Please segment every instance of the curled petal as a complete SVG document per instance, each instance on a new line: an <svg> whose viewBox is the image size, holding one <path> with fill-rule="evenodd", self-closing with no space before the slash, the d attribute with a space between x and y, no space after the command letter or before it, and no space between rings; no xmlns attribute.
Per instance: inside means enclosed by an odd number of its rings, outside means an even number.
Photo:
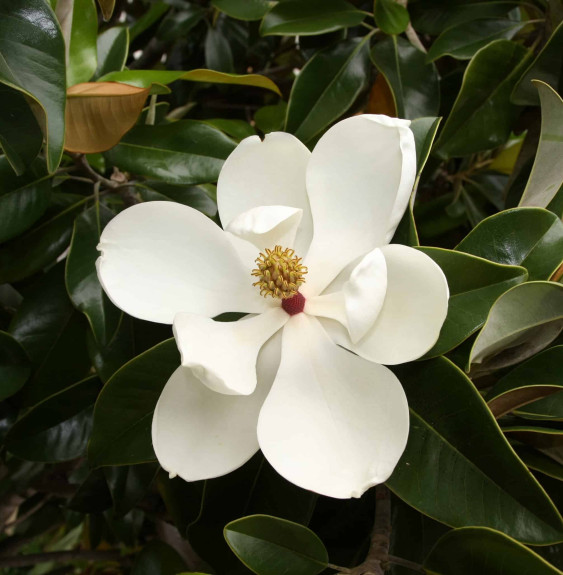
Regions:
<svg viewBox="0 0 563 575"><path fill-rule="evenodd" d="M359 497L371 486L383 482L390 476L406 445L409 428L409 415L406 397L398 380L392 372L383 366L369 362L338 347L330 340L317 320L304 314L293 316L283 330L281 363L272 389L260 413L258 425L258 436L261 449L272 466L288 480L306 489L337 498Z"/></svg>
<svg viewBox="0 0 563 575"><path fill-rule="evenodd" d="M177 312L188 312L212 316L227 312L257 313L269 307L253 287L248 267L243 263L228 237L220 228L200 212L186 206L171 202L149 202L136 205L123 211L110 222L103 231L98 248L102 252L97 261L98 277L106 293L115 305L134 317L155 322L171 324Z"/></svg>

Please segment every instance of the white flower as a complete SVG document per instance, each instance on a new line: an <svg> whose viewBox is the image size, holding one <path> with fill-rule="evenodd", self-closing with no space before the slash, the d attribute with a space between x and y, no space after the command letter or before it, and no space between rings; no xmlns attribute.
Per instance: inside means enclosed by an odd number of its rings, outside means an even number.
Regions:
<svg viewBox="0 0 563 575"><path fill-rule="evenodd" d="M163 469L188 481L224 475L244 464L259 448L279 474L301 487L336 498L360 497L366 489L389 478L406 445L410 423L406 397L396 376L384 365L416 360L434 345L447 313L448 285L440 268L422 252L400 245L387 245L406 208L416 175L415 143L408 121L366 114L340 121L321 138L312 153L292 135L280 133L245 138L225 162L218 183L218 207L225 232L195 209L170 202L149 202L127 209L111 221L102 234L97 274L110 299L126 313L145 320L172 324L183 362L167 383L154 413L152 432L154 450ZM226 311L251 314L236 322L218 322L210 319ZM285 265L287 282L269 283ZM267 249L275 251L277 246L279 265L268 256ZM287 297L268 297L268 290Z"/></svg>

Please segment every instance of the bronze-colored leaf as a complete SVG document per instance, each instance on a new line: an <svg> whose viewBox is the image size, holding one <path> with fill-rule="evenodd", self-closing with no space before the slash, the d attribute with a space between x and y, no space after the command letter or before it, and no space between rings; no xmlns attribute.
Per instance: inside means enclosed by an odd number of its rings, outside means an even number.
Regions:
<svg viewBox="0 0 563 575"><path fill-rule="evenodd" d="M115 6L115 0L98 0L98 3L101 9L104 21L108 21L111 17L113 13Z"/></svg>

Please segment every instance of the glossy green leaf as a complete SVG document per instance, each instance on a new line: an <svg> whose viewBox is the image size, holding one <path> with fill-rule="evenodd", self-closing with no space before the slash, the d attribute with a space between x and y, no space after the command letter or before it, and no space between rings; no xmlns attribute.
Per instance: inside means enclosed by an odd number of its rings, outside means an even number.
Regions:
<svg viewBox="0 0 563 575"><path fill-rule="evenodd" d="M210 190L205 186L179 186L151 180L138 185L139 194L144 201L172 201L189 206L201 212L210 217L217 215L217 204L210 194Z"/></svg>
<svg viewBox="0 0 563 575"><path fill-rule="evenodd" d="M92 81L112 72L121 72L125 65L128 53L129 41L129 31L127 27L117 26L108 29L99 35L97 39L97 67L92 78Z"/></svg>
<svg viewBox="0 0 563 575"><path fill-rule="evenodd" d="M110 492L112 497L114 510L117 515L122 516L129 512L147 493L158 471L159 465L152 463L138 465L107 467L103 469Z"/></svg>
<svg viewBox="0 0 563 575"><path fill-rule="evenodd" d="M25 351L15 338L7 332L0 331L0 400L3 400L11 396L21 389L26 382L31 372L31 367L30 362Z"/></svg>
<svg viewBox="0 0 563 575"><path fill-rule="evenodd" d="M41 217L47 208L51 195L51 178L44 176L45 169L37 162L24 176L16 177L9 163L7 157L3 155L0 159L0 243L15 237L29 228Z"/></svg>
<svg viewBox="0 0 563 575"><path fill-rule="evenodd" d="M250 21L262 19L270 7L270 2L267 0L213 0L212 5L233 18Z"/></svg>
<svg viewBox="0 0 563 575"><path fill-rule="evenodd" d="M495 40L502 39L509 40L527 23L508 19L490 19L486 20L476 20L451 27L444 31L435 41L430 48L427 55L427 61L431 62L446 55L462 60L469 59L479 50Z"/></svg>
<svg viewBox="0 0 563 575"><path fill-rule="evenodd" d="M562 541L563 537L563 519L540 486L516 455L503 435L482 397L465 374L444 357L435 359L392 367L406 391L411 413L410 433L406 449L387 485L403 500L426 515L453 527L480 526L498 529L524 543L543 544Z"/></svg>
<svg viewBox="0 0 563 575"><path fill-rule="evenodd" d="M65 67L65 47L60 27L53 11L45 0L0 0L0 54L2 63L0 67L0 83L5 84L27 95L36 103L39 113L44 119L44 134L46 141L46 151L47 165L50 173L58 167L63 152L66 90Z"/></svg>
<svg viewBox="0 0 563 575"><path fill-rule="evenodd" d="M221 29L209 27L206 35L204 47L205 51L205 64L207 69L224 73L230 74L234 73L234 62L232 50L229 42L227 38L223 33Z"/></svg>
<svg viewBox="0 0 563 575"><path fill-rule="evenodd" d="M497 418L520 407L533 402L538 399L552 395L563 390L563 374L560 369L563 364L563 346L555 346L538 354L524 363L518 366L505 376L500 379L487 394L486 399L492 412Z"/></svg>
<svg viewBox="0 0 563 575"><path fill-rule="evenodd" d="M464 527L445 534L437 543L424 562L424 568L429 575L500 575L559 575L560 571L548 563L536 553L503 533L495 530L477 527Z"/></svg>
<svg viewBox="0 0 563 575"><path fill-rule="evenodd" d="M381 30L387 34L400 34L405 31L410 21L408 12L405 7L394 0L375 0L374 11L374 16L376 24Z"/></svg>
<svg viewBox="0 0 563 575"><path fill-rule="evenodd" d="M150 4L148 9L129 29L130 42L133 42L134 39L158 21L170 8L170 4L162 1L157 1Z"/></svg>
<svg viewBox="0 0 563 575"><path fill-rule="evenodd" d="M0 147L4 152L12 168L17 175L21 175L37 156L43 144L43 136L39 124L22 92L4 84L0 83Z"/></svg>
<svg viewBox="0 0 563 575"><path fill-rule="evenodd" d="M537 81L533 81L540 96L542 116L541 133L536 156L530 177L519 204L523 206L532 206L547 207L554 198L563 185L563 166L561 160L563 153L563 100L556 91L547 84Z"/></svg>
<svg viewBox="0 0 563 575"><path fill-rule="evenodd" d="M178 80L183 80L197 82L222 84L248 86L263 88L274 92L281 96L279 89L273 81L264 76L256 74L249 74L245 75L231 74L213 70L201 69L197 69L185 72L168 70L126 70L119 72L113 72L102 77L98 80L109 82L113 81L117 82L121 82L140 87L150 87L153 83L166 85Z"/></svg>
<svg viewBox="0 0 563 575"><path fill-rule="evenodd" d="M405 38L393 36L377 42L371 51L371 57L379 72L383 74L392 92L398 117L410 119L438 115L440 98L439 81L438 73L434 64L425 62L425 54L413 46Z"/></svg>
<svg viewBox="0 0 563 575"><path fill-rule="evenodd" d="M169 545L161 541L156 540L148 543L137 556L131 571L131 575L176 575L186 570L187 566L185 562L175 549Z"/></svg>
<svg viewBox="0 0 563 575"><path fill-rule="evenodd" d="M555 339L563 328L563 284L549 282L535 281L513 287L499 298L492 307L486 322L475 342L471 351L470 364L486 364L488 369L496 369L514 364L530 357L545 347Z"/></svg>
<svg viewBox="0 0 563 575"><path fill-rule="evenodd" d="M531 447L522 445L523 446L516 446L516 450L519 456L526 465L531 469L539 471L544 474L556 479L563 481L563 465L555 461L554 459Z"/></svg>
<svg viewBox="0 0 563 575"><path fill-rule="evenodd" d="M90 434L92 422L92 408L102 384L96 376L92 376L53 395L36 405L17 421L6 437L6 447L13 454L25 460L47 462L72 460L84 454Z"/></svg>
<svg viewBox="0 0 563 575"><path fill-rule="evenodd" d="M521 72L522 66L526 64L528 52L523 46L507 40L496 40L480 50L474 55L465 71L461 89L437 142L437 153L442 158L463 156L497 147L507 141L519 109L510 103L510 94Z"/></svg>
<svg viewBox="0 0 563 575"><path fill-rule="evenodd" d="M186 36L188 32L198 24L205 17L205 11L202 7L195 5L186 5L184 9L177 11L168 13L160 24L156 34L158 39L167 42L172 42L178 39Z"/></svg>
<svg viewBox="0 0 563 575"><path fill-rule="evenodd" d="M64 263L59 263L31 286L11 322L9 331L25 350L34 367L33 375L22 391L22 400L25 405L32 405L86 377L90 369L90 364L86 347L86 334L87 324L79 312L74 309L68 297L64 282Z"/></svg>
<svg viewBox="0 0 563 575"><path fill-rule="evenodd" d="M58 0L56 8L56 14L61 26L66 45L67 81L67 87L80 83L89 81L97 67L97 51L96 47L98 22L96 6L93 0Z"/></svg>
<svg viewBox="0 0 563 575"><path fill-rule="evenodd" d="M13 239L0 246L0 283L18 281L35 273L54 261L68 246L75 216L83 209L86 200L80 200L74 204L35 227L23 235Z"/></svg>
<svg viewBox="0 0 563 575"><path fill-rule="evenodd" d="M104 21L108 21L111 17L115 7L115 0L98 0L98 3L101 9Z"/></svg>
<svg viewBox="0 0 563 575"><path fill-rule="evenodd" d="M119 144L104 154L108 161L125 171L159 179L175 184L197 184L217 181L220 170L225 160L235 147L235 143L220 131L205 123L191 120L183 120L172 123L153 126L147 125L139 125L126 134Z"/></svg>
<svg viewBox="0 0 563 575"><path fill-rule="evenodd" d="M88 452L89 460L92 466L137 464L155 460L151 437L152 415L159 397L170 376L180 364L180 357L174 340L170 339L156 346L127 363L106 384L99 397L94 410L94 424Z"/></svg>
<svg viewBox="0 0 563 575"><path fill-rule="evenodd" d="M228 544L241 561L255 573L262 575L277 575L283 572L292 573L292 575L315 575L326 569L328 561L328 554L322 542L312 531L301 525L289 521L266 515L254 515L232 521L225 527L224 534Z"/></svg>
<svg viewBox="0 0 563 575"><path fill-rule="evenodd" d="M503 423L502 429L509 439L533 446L539 449L547 450L563 448L563 430L558 426L556 422L538 422L534 423L529 423L511 422Z"/></svg>
<svg viewBox="0 0 563 575"><path fill-rule="evenodd" d="M277 3L264 17L260 27L260 32L262 36L273 35L317 35L360 24L365 19L365 13L358 10L351 4L345 0L309 0L305 2L298 0L292 0Z"/></svg>
<svg viewBox="0 0 563 575"><path fill-rule="evenodd" d="M563 421L563 390L561 390L548 396L529 403L522 407L517 409L514 411L515 415L528 419L551 421Z"/></svg>
<svg viewBox="0 0 563 575"><path fill-rule="evenodd" d="M551 212L538 208L514 208L491 216L480 223L469 233L455 249L459 251L469 253L498 263L525 267L528 271L530 280L549 279L560 264L563 257L563 223Z"/></svg>
<svg viewBox="0 0 563 575"><path fill-rule="evenodd" d="M102 345L109 343L117 329L122 315L121 311L112 304L102 288L97 276L96 267L96 261L100 254L97 249L101 232L114 215L108 208L98 203L83 212L76 218L69 252L66 262L66 284L69 295L75 307L86 315L93 333L97 341Z"/></svg>
<svg viewBox="0 0 563 575"><path fill-rule="evenodd" d="M540 52L524 73L514 88L512 95L512 102L519 105L540 105L540 100L537 88L532 81L538 80L550 86L555 90L560 91L561 87L563 60L563 22L561 22L546 43Z"/></svg>
<svg viewBox="0 0 563 575"><path fill-rule="evenodd" d="M240 141L250 136L256 135L256 131L250 124L243 120L220 118L216 118L212 119L204 119L205 123L215 127L234 139Z"/></svg>
<svg viewBox="0 0 563 575"><path fill-rule="evenodd" d="M419 249L432 258L442 269L446 276L450 291L447 316L438 340L426 356L431 357L444 354L464 341L484 324L491 307L500 295L512 287L527 280L527 273L523 267L500 265L468 254L439 248L424 247Z"/></svg>
<svg viewBox="0 0 563 575"><path fill-rule="evenodd" d="M355 39L342 42L318 52L309 60L295 80L289 100L286 121L286 130L305 142L309 141L348 110L366 85L369 74L369 36L359 39Z"/></svg>
<svg viewBox="0 0 563 575"><path fill-rule="evenodd" d="M279 104L263 106L257 110L254 116L255 126L265 134L275 131L282 131L283 129L287 112L287 102L281 100L277 103Z"/></svg>

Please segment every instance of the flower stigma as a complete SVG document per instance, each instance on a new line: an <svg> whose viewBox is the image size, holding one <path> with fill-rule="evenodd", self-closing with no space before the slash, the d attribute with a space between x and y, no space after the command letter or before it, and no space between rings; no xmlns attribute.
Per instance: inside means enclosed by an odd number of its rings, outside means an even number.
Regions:
<svg viewBox="0 0 563 575"><path fill-rule="evenodd" d="M259 279L252 286L259 286L262 297L270 297L281 299L283 305L285 301L293 300L298 293L299 287L305 282L304 275L308 272L307 267L301 264L302 259L296 256L294 250L277 245L272 249L266 249L264 253L260 253L256 260L257 268L251 271L251 275ZM298 313L303 310L304 298L301 294L299 301L303 300Z"/></svg>

